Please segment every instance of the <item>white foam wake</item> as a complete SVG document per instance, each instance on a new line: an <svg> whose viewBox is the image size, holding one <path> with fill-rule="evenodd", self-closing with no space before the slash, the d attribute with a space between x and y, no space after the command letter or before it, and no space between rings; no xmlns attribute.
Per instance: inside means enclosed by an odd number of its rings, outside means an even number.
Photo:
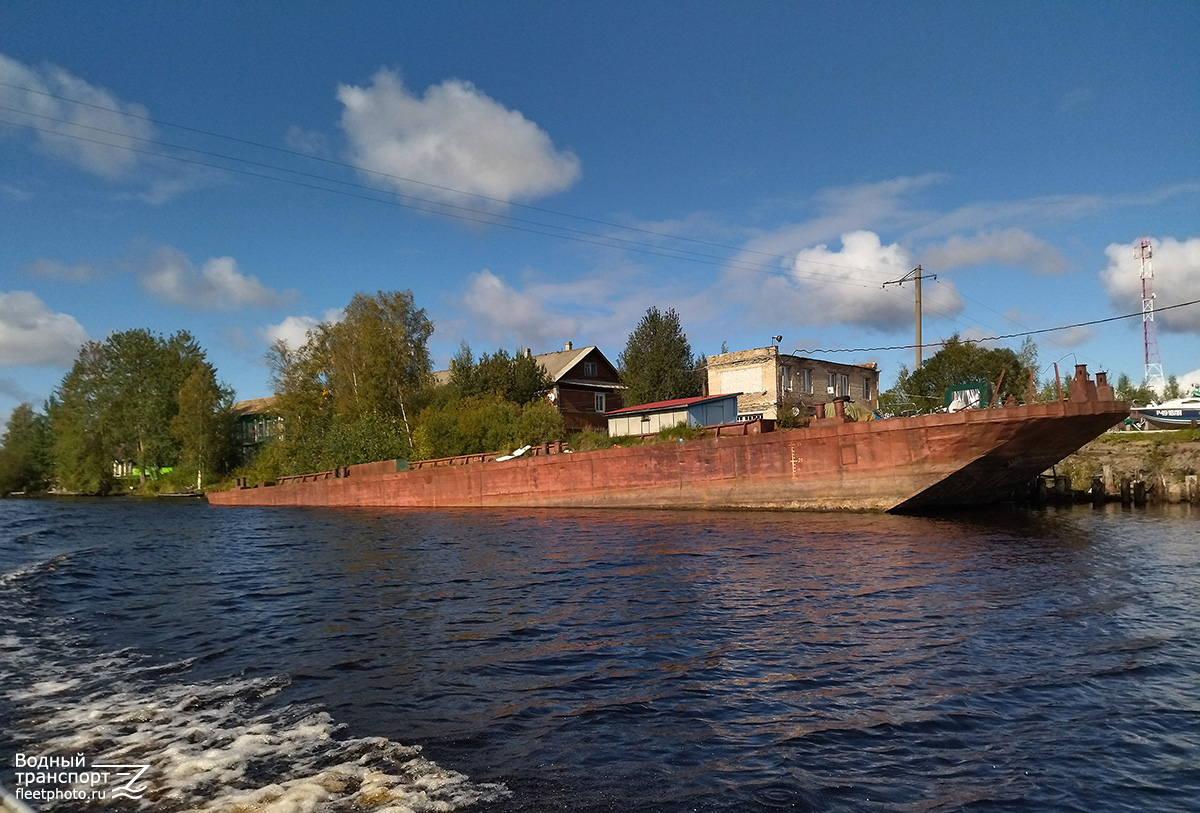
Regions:
<svg viewBox="0 0 1200 813"><path fill-rule="evenodd" d="M34 756L87 756L90 763L146 764L150 767L139 779L148 786L140 800L123 800L122 810L259 813L321 813L352 810L379 813L446 813L509 795L504 785L476 783L423 757L419 746L403 745L384 738L352 738L323 710L275 704L269 700L287 686L287 680L238 678L217 682L187 682L190 663L152 666L135 650L104 654L88 653L66 628L28 618L1 623L0 671L14 678L1 682L0 699L14 711L19 750ZM77 800L40 805L46 811L79 809ZM11 766L12 755L0 755Z"/></svg>

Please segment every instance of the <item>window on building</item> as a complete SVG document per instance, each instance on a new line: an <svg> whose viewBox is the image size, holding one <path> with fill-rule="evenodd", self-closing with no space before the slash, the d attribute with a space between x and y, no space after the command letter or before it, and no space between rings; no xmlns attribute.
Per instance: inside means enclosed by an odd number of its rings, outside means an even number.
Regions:
<svg viewBox="0 0 1200 813"><path fill-rule="evenodd" d="M782 387L784 391L790 391L792 388L792 369L790 365L782 365L781 370L781 377Z"/></svg>
<svg viewBox="0 0 1200 813"><path fill-rule="evenodd" d="M606 409L606 394L602 393L595 393L595 411L598 413L603 413Z"/></svg>
<svg viewBox="0 0 1200 813"><path fill-rule="evenodd" d="M837 377L836 374L831 372L832 373L828 373L827 394L832 395L836 395L836 381Z"/></svg>
<svg viewBox="0 0 1200 813"><path fill-rule="evenodd" d="M871 379L868 377L864 377L863 382L863 399L868 400L872 398L871 391Z"/></svg>
<svg viewBox="0 0 1200 813"><path fill-rule="evenodd" d="M812 394L812 379L811 370L807 369L803 369L801 372L801 389L804 394Z"/></svg>
<svg viewBox="0 0 1200 813"><path fill-rule="evenodd" d="M598 374L598 366L596 362L584 362L584 375L590 377L596 377Z"/></svg>
<svg viewBox="0 0 1200 813"><path fill-rule="evenodd" d="M838 388L837 395L842 396L849 396L849 376L844 374L843 374L838 376Z"/></svg>

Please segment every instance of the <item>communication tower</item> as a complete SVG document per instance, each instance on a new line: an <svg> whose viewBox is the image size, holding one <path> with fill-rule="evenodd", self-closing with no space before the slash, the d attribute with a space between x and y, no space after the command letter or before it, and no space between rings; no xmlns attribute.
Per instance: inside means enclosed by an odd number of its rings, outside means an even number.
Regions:
<svg viewBox="0 0 1200 813"><path fill-rule="evenodd" d="M1154 309L1153 272L1151 263L1152 251L1151 241L1147 238L1142 238L1135 252L1135 257L1140 260L1140 271L1142 298L1144 353L1145 364L1143 385L1154 390L1158 394L1162 393L1166 384L1159 352L1154 321Z"/></svg>

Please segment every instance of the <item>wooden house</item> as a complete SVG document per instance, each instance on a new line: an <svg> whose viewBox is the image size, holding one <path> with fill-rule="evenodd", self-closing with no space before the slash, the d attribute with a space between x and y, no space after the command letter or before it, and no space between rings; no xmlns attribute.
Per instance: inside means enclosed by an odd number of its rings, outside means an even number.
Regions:
<svg viewBox="0 0 1200 813"><path fill-rule="evenodd" d="M562 414L566 430L570 432L592 429L604 430L606 426L605 412L623 407L622 387L616 368L596 346L575 348L571 342L566 342L563 350L533 355L530 348L524 349L524 355L535 359L550 378L551 388L546 397ZM445 384L451 381L451 370L443 370L432 373L435 383Z"/></svg>
<svg viewBox="0 0 1200 813"><path fill-rule="evenodd" d="M605 412L623 407L622 387L616 368L595 345L575 349L571 342L566 342L564 350L533 356L546 372L552 383L552 388L546 397L562 413L566 430L607 429Z"/></svg>
<svg viewBox="0 0 1200 813"><path fill-rule="evenodd" d="M283 431L283 419L273 410L274 396L237 401L231 409L235 419L235 437L238 448L239 459L242 464L248 463L264 443L273 438L281 436Z"/></svg>

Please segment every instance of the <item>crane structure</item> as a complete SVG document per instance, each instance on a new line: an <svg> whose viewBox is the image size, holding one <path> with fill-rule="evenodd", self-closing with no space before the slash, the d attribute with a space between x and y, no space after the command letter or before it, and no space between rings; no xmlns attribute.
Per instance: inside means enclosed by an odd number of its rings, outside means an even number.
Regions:
<svg viewBox="0 0 1200 813"><path fill-rule="evenodd" d="M1144 375L1143 386L1150 388L1160 395L1164 391L1166 384L1159 352L1154 319L1154 309L1153 272L1151 263L1152 253L1151 239L1143 238L1139 242L1135 252L1135 258L1139 259L1142 299L1144 357Z"/></svg>

